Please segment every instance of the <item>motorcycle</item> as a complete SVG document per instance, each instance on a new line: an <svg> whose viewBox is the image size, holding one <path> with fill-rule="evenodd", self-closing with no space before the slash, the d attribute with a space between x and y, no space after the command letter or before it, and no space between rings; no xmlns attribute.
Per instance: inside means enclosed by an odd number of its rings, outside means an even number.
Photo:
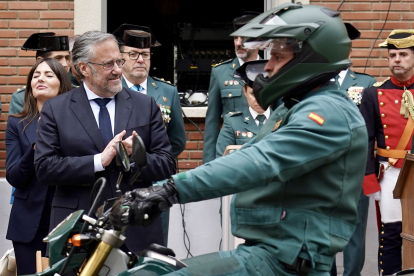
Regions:
<svg viewBox="0 0 414 276"><path fill-rule="evenodd" d="M75 275L86 276L104 276L163 275L177 270L187 266L175 257L175 253L170 249L159 245L153 244L138 256L130 252L126 253L119 249L125 241L124 233L127 226L120 230L115 230L109 218L114 202L123 196L119 186L125 173L130 172L132 166L138 167L136 171L130 179L129 184L134 183L141 171L145 167L147 158L144 144L139 136L133 136L132 152L129 158L122 141L117 143L116 152L116 163L120 170L116 185L116 197L105 201L102 212L99 216L93 216L106 183L105 177L98 179L94 185L91 194L91 203L94 198L89 213L84 215L84 210L79 210L71 214L52 230L43 241L49 243L49 266L41 272L34 274L40 276L55 276L64 275L73 270Z"/></svg>

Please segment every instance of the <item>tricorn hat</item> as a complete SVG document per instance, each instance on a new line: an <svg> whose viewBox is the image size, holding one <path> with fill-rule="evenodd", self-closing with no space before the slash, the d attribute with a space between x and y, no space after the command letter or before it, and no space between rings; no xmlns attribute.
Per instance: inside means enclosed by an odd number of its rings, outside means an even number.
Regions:
<svg viewBox="0 0 414 276"><path fill-rule="evenodd" d="M414 30L412 29L396 29L398 30L393 30L384 42L378 45L382 48L395 49L402 49L414 47Z"/></svg>
<svg viewBox="0 0 414 276"><path fill-rule="evenodd" d="M249 11L245 11L242 16L237 17L233 20L233 24L234 30L235 31L240 28L259 15L261 14L259 12Z"/></svg>
<svg viewBox="0 0 414 276"><path fill-rule="evenodd" d="M235 78L239 80L250 87L253 88L253 84L255 79L258 74L263 74L264 77L266 77L268 73L264 70L264 68L269 60L252 60L254 61L249 61L244 63L244 64L234 71L233 76Z"/></svg>
<svg viewBox="0 0 414 276"><path fill-rule="evenodd" d="M122 24L118 29L113 32L113 34L118 40L121 45L137 48L147 48L161 46L161 45L156 39L149 28L144 26L140 26L129 24Z"/></svg>
<svg viewBox="0 0 414 276"><path fill-rule="evenodd" d="M55 33L51 32L47 32L45 33L35 33L30 36L25 42L21 48L23 50L28 50L44 52L57 51L69 51L69 47L68 36L55 36Z"/></svg>

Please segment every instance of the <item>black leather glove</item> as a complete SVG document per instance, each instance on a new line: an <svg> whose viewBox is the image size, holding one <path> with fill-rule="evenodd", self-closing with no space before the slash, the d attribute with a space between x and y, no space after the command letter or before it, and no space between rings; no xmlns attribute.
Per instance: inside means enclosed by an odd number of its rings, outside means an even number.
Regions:
<svg viewBox="0 0 414 276"><path fill-rule="evenodd" d="M162 186L152 186L148 188L136 189L134 191L126 193L123 198L115 203L110 218L115 228L124 226L128 224L147 227L164 211L168 210L174 204L179 202L178 192L177 191L173 179L171 178Z"/></svg>

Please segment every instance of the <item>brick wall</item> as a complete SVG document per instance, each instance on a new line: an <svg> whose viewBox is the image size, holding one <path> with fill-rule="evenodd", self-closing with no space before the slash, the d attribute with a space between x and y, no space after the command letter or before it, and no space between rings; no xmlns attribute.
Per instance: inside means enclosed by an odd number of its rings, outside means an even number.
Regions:
<svg viewBox="0 0 414 276"><path fill-rule="evenodd" d="M380 1L372 0L370 1L344 1L339 10L344 21L351 23L361 32L361 37L353 42L353 50L352 55L353 65L352 70L363 73L366 65L365 73L372 75L380 82L391 74L388 68L387 55L387 49L382 49L377 46L383 41L393 29L410 29L414 28L412 21L414 18L414 1L407 0L391 1L391 7L389 1ZM336 10L339 6L341 1L329 0L310 0L311 4L322 5L329 7ZM376 39L382 28L383 29L367 62L367 58ZM384 23L387 16L387 12L389 7L390 11L388 15L387 22L384 27Z"/></svg>
<svg viewBox="0 0 414 276"><path fill-rule="evenodd" d="M59 0L55 1L51 0L45 1L40 0L30 1L0 1L0 88L2 109L2 113L0 119L0 177L5 177L5 159L6 155L4 142L7 116L11 94L26 83L26 77L35 61L35 51L22 51L20 48L25 41L32 33L50 31L54 32L58 35L64 35L73 36L74 1L69 1Z"/></svg>
<svg viewBox="0 0 414 276"><path fill-rule="evenodd" d="M0 88L2 108L3 111L0 118L0 177L5 176L5 156L4 131L6 127L6 116L11 94L18 88L25 85L27 75L34 62L34 52L21 51L20 47L28 36L34 32L53 31L60 35L73 35L74 1L53 0L15 1L0 1ZM345 1L340 8L343 20L351 23L362 32L361 39L353 41L353 71L363 72L370 50L384 23L390 1ZM394 28L414 28L414 24L410 21L414 19L414 1L402 0L398 1L392 1L387 23L375 45L384 40ZM179 169L182 171L193 168L202 164L202 150L203 144L201 136L195 127L186 121L187 143L186 149L179 157ZM387 63L387 50L381 49L376 46L373 50L367 64L366 72L381 80L390 75ZM311 0L311 4L323 5L337 10L340 0ZM194 119L200 128L204 131L204 119Z"/></svg>
<svg viewBox="0 0 414 276"><path fill-rule="evenodd" d="M184 118L187 141L186 147L184 151L178 156L178 168L180 172L182 172L196 167L202 165L203 138L197 128L186 119ZM190 118L200 129L200 130L204 132L204 118Z"/></svg>

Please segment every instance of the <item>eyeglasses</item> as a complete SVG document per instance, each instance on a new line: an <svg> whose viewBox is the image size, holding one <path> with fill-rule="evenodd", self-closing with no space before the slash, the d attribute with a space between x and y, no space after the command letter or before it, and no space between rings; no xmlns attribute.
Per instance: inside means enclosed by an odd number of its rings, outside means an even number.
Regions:
<svg viewBox="0 0 414 276"><path fill-rule="evenodd" d="M124 65L126 61L125 59L121 58L114 61L110 61L102 64L99 63L87 62L89 64L101 65L106 70L112 70L114 66L115 62L116 63L118 67L122 68Z"/></svg>
<svg viewBox="0 0 414 276"><path fill-rule="evenodd" d="M139 59L140 54L141 55L143 60L149 60L151 57L152 53L150 52L145 52L141 53L137 52L120 52L123 53L128 54L130 59L132 60L136 60Z"/></svg>

